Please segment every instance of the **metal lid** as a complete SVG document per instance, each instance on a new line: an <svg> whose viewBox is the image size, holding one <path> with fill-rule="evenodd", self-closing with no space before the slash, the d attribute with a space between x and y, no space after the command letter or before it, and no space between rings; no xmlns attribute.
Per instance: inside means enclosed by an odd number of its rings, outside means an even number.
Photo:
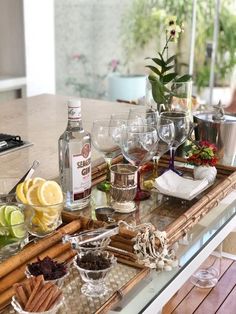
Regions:
<svg viewBox="0 0 236 314"><path fill-rule="evenodd" d="M210 122L223 123L235 123L236 121L236 114L234 114L228 113L224 114L224 119L222 120L218 120L214 119L215 113L216 112L200 112L202 113L198 113L194 114L195 117L201 120Z"/></svg>

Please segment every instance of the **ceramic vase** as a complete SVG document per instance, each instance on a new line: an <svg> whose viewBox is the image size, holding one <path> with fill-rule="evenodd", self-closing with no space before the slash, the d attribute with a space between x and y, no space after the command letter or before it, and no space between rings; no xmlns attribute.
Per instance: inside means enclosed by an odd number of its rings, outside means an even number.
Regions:
<svg viewBox="0 0 236 314"><path fill-rule="evenodd" d="M217 171L216 167L214 166L195 166L193 171L194 177L197 180L201 180L205 178L207 179L209 183L213 183L216 177Z"/></svg>

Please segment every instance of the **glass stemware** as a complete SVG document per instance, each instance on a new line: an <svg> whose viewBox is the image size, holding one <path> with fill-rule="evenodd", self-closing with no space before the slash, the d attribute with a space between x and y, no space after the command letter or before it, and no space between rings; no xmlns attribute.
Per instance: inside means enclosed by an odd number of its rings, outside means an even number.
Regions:
<svg viewBox="0 0 236 314"><path fill-rule="evenodd" d="M110 171L109 171L111 163L113 158L118 155L120 149L116 141L115 140L115 131L117 136L118 135L117 130L117 128L112 126L110 118L106 120L98 120L94 121L92 128L91 136L93 145L95 149L103 153L105 161L106 161L107 167L108 168L106 180L98 184L97 187L99 190L104 191L106 192L110 190Z"/></svg>
<svg viewBox="0 0 236 314"><path fill-rule="evenodd" d="M183 111L169 111L167 112L162 112L160 116L160 124L161 123L167 119L172 121L174 126L174 137L172 134L171 130L169 130L168 133L166 128L166 132L159 133L160 138L164 141L170 144L170 156L169 165L168 169L170 169L180 175L182 175L182 173L175 168L174 163L175 154L176 150L181 144L185 142L189 134L190 126L190 117L188 113Z"/></svg>
<svg viewBox="0 0 236 314"><path fill-rule="evenodd" d="M142 165L146 162L153 158L157 150L159 138L155 127L148 125L133 125L131 126L126 126L121 129L121 139L120 144L122 152L125 158L133 165L138 166L139 170ZM150 192L141 190L140 183L140 173L138 170L138 180L137 193L135 199L139 201L146 199L150 197Z"/></svg>

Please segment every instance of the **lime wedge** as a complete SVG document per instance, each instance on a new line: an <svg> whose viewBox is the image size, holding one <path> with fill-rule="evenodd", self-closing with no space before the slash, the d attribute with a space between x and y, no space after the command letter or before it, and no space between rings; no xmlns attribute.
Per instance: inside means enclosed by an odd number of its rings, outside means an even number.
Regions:
<svg viewBox="0 0 236 314"><path fill-rule="evenodd" d="M0 226L6 226L7 223L5 219L5 205L2 205L0 208Z"/></svg>
<svg viewBox="0 0 236 314"><path fill-rule="evenodd" d="M17 238L22 238L25 236L26 232L24 225L24 216L20 210L15 210L10 213L10 222L12 235Z"/></svg>
<svg viewBox="0 0 236 314"><path fill-rule="evenodd" d="M10 206L5 206L4 215L5 220L8 226L10 223L10 216L11 212L16 211L14 210L18 210L18 207L9 205Z"/></svg>

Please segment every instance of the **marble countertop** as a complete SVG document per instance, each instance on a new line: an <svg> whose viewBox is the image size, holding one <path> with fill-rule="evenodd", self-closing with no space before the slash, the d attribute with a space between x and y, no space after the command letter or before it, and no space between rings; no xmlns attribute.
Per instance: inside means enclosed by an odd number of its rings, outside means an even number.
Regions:
<svg viewBox="0 0 236 314"><path fill-rule="evenodd" d="M71 97L64 96L44 94L42 95L0 103L0 133L6 133L16 135L20 135L22 139L33 143L35 145L5 155L0 157L0 177L21 177L28 169L36 158L40 162L40 166L37 170L36 176L41 176L48 179L52 179L58 177L58 138L65 130L67 123L67 100ZM82 114L83 126L87 131L91 131L92 122L96 119L100 119L108 117L113 113L118 113L124 111L128 111L133 105L128 104L86 99L82 99ZM93 150L93 159L100 157L99 153Z"/></svg>

